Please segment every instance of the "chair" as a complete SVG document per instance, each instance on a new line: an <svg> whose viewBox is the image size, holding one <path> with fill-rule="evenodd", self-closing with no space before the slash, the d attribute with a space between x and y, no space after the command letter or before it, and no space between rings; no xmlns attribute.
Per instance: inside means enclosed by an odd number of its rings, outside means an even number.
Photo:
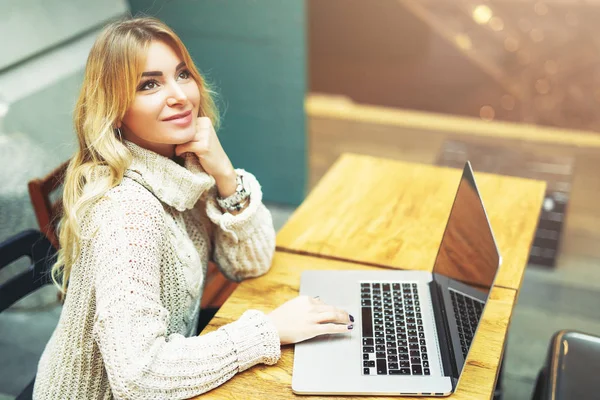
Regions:
<svg viewBox="0 0 600 400"><path fill-rule="evenodd" d="M584 399L599 398L600 384L597 378L597 373L600 369L600 337L594 336L576 331L562 330L553 335L548 351L546 361L538 376L532 400L545 400Z"/></svg>
<svg viewBox="0 0 600 400"><path fill-rule="evenodd" d="M30 198L40 229L46 236L54 247L58 249L59 245L57 233L57 225L62 209L62 202L59 200L52 202L50 198L53 192L62 185L68 164L68 160L44 177L39 179L33 179L28 183ZM201 306L202 309L219 309L226 300L237 287L237 283L228 280L220 271L214 263L210 262L208 266L205 290L202 297Z"/></svg>
<svg viewBox="0 0 600 400"><path fill-rule="evenodd" d="M62 164L43 178L38 178L31 180L28 184L30 198L40 229L50 241L54 247L58 249L59 243L56 231L57 224L62 210L62 202L59 200L52 202L50 198L51 194L60 187L64 179L68 163L68 161Z"/></svg>
<svg viewBox="0 0 600 400"><path fill-rule="evenodd" d="M44 234L36 230L28 230L11 237L0 244L0 269L4 268L22 257L29 257L30 261L30 265L25 271L21 272L0 285L0 311L1 313L19 300L43 286L52 282L49 275L50 269L54 261L56 250ZM31 399L35 377L21 394L15 400L20 400Z"/></svg>

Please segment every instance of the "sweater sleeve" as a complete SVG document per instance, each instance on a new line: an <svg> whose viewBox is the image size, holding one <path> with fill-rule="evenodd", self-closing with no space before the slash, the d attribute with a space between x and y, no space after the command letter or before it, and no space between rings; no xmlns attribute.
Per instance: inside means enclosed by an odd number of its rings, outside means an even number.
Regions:
<svg viewBox="0 0 600 400"><path fill-rule="evenodd" d="M275 364L280 356L280 343L276 329L262 311L248 310L238 320L206 335L187 338L179 334L167 334L169 312L161 303L161 278L162 258L166 253L163 245L168 242L162 207L154 198L136 199L132 203L108 201L93 244L94 284L96 303L93 332L105 366L113 394L118 399L177 399L193 397L220 385L237 373L259 363Z"/></svg>
<svg viewBox="0 0 600 400"><path fill-rule="evenodd" d="M237 169L238 174L243 174L244 180L249 186L251 194L249 204L241 213L235 215L222 211L216 201L216 190L209 196L206 203L206 214L216 228L214 234L214 260L226 276L232 280L239 281L245 278L260 276L269 270L275 250L275 232L271 215L269 211L262 202L262 193L261 188L257 180L252 174L241 169Z"/></svg>

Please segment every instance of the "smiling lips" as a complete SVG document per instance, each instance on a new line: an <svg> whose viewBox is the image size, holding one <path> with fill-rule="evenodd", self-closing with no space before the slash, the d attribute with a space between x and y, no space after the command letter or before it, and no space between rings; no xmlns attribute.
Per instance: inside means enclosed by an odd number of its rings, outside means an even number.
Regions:
<svg viewBox="0 0 600 400"><path fill-rule="evenodd" d="M165 119L162 120L164 121L173 123L177 125L184 126L188 125L191 122L192 118L191 110L188 110L188 111L181 113L176 114L169 117Z"/></svg>

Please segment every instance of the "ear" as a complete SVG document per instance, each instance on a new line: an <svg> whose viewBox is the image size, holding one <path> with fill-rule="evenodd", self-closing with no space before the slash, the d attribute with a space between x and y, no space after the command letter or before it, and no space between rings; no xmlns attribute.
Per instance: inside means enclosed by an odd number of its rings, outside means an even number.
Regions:
<svg viewBox="0 0 600 400"><path fill-rule="evenodd" d="M117 128L121 128L122 124L122 123L123 122L119 121L116 126Z"/></svg>

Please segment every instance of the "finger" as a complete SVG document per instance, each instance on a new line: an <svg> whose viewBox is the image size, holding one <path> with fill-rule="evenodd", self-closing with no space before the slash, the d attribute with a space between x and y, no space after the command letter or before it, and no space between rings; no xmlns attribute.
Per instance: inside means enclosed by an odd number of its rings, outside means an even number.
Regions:
<svg viewBox="0 0 600 400"><path fill-rule="evenodd" d="M189 142L175 146L175 152L176 156L179 156L184 153L189 152L193 152L194 146L194 142Z"/></svg>
<svg viewBox="0 0 600 400"><path fill-rule="evenodd" d="M353 325L327 323L328 324L321 324L317 325L317 329L318 335L329 334L333 334L346 333L353 329Z"/></svg>
<svg viewBox="0 0 600 400"><path fill-rule="evenodd" d="M348 313L340 310L330 311L324 312L317 314L316 319L316 323L330 323L345 324L349 324L351 321Z"/></svg>
<svg viewBox="0 0 600 400"><path fill-rule="evenodd" d="M179 156L184 153L188 152L196 154L199 156L207 152L207 146L199 142L191 141L193 142L189 142L175 146L175 155Z"/></svg>

